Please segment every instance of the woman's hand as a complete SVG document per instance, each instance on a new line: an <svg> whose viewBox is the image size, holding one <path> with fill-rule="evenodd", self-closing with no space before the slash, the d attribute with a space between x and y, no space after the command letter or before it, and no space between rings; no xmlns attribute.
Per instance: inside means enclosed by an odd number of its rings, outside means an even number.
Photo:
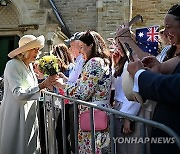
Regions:
<svg viewBox="0 0 180 154"><path fill-rule="evenodd" d="M52 83L54 87L55 86L57 88L64 89L66 85L63 80L63 78L58 78L57 80Z"/></svg>
<svg viewBox="0 0 180 154"><path fill-rule="evenodd" d="M115 68L119 61L122 57L120 53L116 51L112 54L112 66Z"/></svg>
<svg viewBox="0 0 180 154"><path fill-rule="evenodd" d="M39 88L42 89L47 88L52 86L54 82L58 79L58 75L52 75L54 76L50 76L44 80L44 81L39 84Z"/></svg>
<svg viewBox="0 0 180 154"><path fill-rule="evenodd" d="M144 57L142 60L142 63L145 65L143 66L150 70L154 72L158 72L157 73L162 71L160 71L161 63L155 58L157 57L151 56L146 56L148 57Z"/></svg>
<svg viewBox="0 0 180 154"><path fill-rule="evenodd" d="M69 79L61 72L57 74L59 75L59 77L63 79L64 83L65 82Z"/></svg>
<svg viewBox="0 0 180 154"><path fill-rule="evenodd" d="M137 53L136 55L133 51L132 53L132 57L133 61L130 61L127 67L127 71L129 72L133 79L137 71L141 69L145 69L143 64L141 60L138 58Z"/></svg>
<svg viewBox="0 0 180 154"><path fill-rule="evenodd" d="M123 132L124 134L128 134L132 132L132 130L130 130L130 127L131 121L127 119L125 119L124 122Z"/></svg>
<svg viewBox="0 0 180 154"><path fill-rule="evenodd" d="M122 48L121 47L120 45L119 47L113 38L111 45L109 47L111 51L112 49L112 66L115 67L117 65L121 58L125 56Z"/></svg>
<svg viewBox="0 0 180 154"><path fill-rule="evenodd" d="M33 68L37 78L40 79L44 79L44 74L40 71L38 63L34 63L33 66Z"/></svg>

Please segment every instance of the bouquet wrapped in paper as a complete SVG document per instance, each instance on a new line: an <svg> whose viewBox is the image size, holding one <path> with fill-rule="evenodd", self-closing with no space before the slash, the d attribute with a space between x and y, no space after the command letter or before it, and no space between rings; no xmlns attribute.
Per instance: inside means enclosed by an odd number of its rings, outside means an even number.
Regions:
<svg viewBox="0 0 180 154"><path fill-rule="evenodd" d="M59 66L58 64L58 60L56 56L52 55L47 55L49 56L44 56L38 60L40 72L41 71L45 76L54 75L58 73Z"/></svg>

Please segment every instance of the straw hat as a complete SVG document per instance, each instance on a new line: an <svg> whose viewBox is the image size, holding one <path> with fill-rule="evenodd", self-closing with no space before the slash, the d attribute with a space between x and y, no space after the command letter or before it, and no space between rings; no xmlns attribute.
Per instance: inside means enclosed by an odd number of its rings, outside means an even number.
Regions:
<svg viewBox="0 0 180 154"><path fill-rule="evenodd" d="M19 48L16 49L12 51L7 55L11 58L12 58L19 54L34 48L37 48L42 49L44 46L45 39L43 35L39 36L40 37L36 37L33 35L24 35L19 41Z"/></svg>
<svg viewBox="0 0 180 154"><path fill-rule="evenodd" d="M136 101L140 103L142 105L144 105L145 102L143 100L140 94L136 92L133 91L133 85L134 83L133 78L132 78L127 70L128 69L124 69L122 76L122 87L125 94L125 95L129 101Z"/></svg>

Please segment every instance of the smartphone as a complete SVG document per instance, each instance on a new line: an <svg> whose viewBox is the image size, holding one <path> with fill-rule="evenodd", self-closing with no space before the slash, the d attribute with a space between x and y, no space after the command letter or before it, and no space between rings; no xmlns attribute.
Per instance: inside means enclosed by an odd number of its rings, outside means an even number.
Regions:
<svg viewBox="0 0 180 154"><path fill-rule="evenodd" d="M128 60L129 61L134 61L133 56L132 58L132 53L133 51L131 47L130 47L128 43L125 42L124 44L125 46L129 52L129 54L127 54Z"/></svg>

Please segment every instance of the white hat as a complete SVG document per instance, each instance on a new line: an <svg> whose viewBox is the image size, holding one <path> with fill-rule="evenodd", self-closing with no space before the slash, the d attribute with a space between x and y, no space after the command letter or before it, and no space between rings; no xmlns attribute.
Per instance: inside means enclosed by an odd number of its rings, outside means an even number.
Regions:
<svg viewBox="0 0 180 154"><path fill-rule="evenodd" d="M43 35L39 36L40 37L36 37L33 35L24 35L19 41L19 48L16 49L12 51L7 55L11 58L12 58L19 54L34 48L37 48L42 49L44 46L45 39Z"/></svg>

